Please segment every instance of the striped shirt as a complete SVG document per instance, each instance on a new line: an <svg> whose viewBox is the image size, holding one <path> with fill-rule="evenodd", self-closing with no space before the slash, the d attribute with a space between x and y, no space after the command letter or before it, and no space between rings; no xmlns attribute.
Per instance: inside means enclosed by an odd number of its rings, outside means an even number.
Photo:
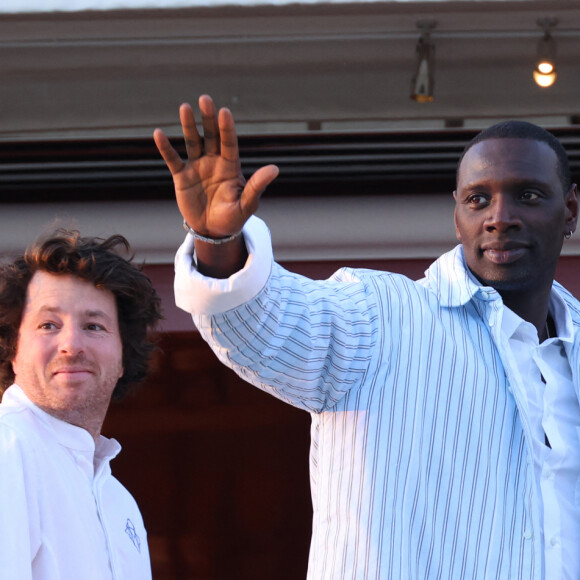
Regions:
<svg viewBox="0 0 580 580"><path fill-rule="evenodd" d="M506 344L498 315L503 307L497 291L475 285L466 272L461 246L438 259L418 283L398 274L358 269L341 269L328 281L314 281L287 271L273 261L268 230L260 219L252 218L243 230L250 255L246 267L227 280L204 279L195 269L192 257L193 243L189 237L176 255L176 303L192 314L195 324L221 360L254 385L295 406L309 411L312 417L310 467L314 516L308 576L310 580L361 579L531 579L543 577L543 551L535 477L529 450L532 430L511 392L518 376L504 359ZM578 394L580 304L556 282L553 289L566 301L573 318L574 342L569 354L575 390Z"/></svg>

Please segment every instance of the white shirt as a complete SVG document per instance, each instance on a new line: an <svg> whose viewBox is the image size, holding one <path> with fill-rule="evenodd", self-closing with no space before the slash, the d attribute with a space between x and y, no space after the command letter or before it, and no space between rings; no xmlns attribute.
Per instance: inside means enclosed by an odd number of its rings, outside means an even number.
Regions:
<svg viewBox="0 0 580 580"><path fill-rule="evenodd" d="M31 403L19 386L13 385L4 394L0 409L0 562L0 578L8 580L151 580L151 572L146 533L138 507L130 494L111 474L109 462L120 450L119 443L101 436L95 449L94 439L87 431L53 417Z"/></svg>
<svg viewBox="0 0 580 580"><path fill-rule="evenodd" d="M502 329L509 341L514 363L522 380L514 384L519 387L517 394L522 400L522 412L528 412L533 439L532 450L542 525L541 529L544 543L546 577L550 579L577 580L580 575L580 407L573 385L571 370L567 355L573 345L573 331L571 315L564 301L555 294L551 297L550 311L555 321L558 337L549 339L539 344L536 328L530 323L523 320L509 309L504 307ZM546 446L546 436L551 446Z"/></svg>
<svg viewBox="0 0 580 580"><path fill-rule="evenodd" d="M502 301L496 290L479 287L468 278L461 246L437 259L420 282L387 272L343 268L327 281L314 281L286 271L273 261L269 231L255 216L243 228L250 257L244 269L225 280L209 279L197 273L192 255L193 241L188 237L176 256L176 304L192 314L194 322L219 358L247 381L281 399L312 413L310 472L314 514L308 578L312 580L435 580L528 580L544 578L544 557L539 500L531 451L533 440L529 414L521 410L520 377L509 358L509 347L501 328ZM580 389L580 304L555 282L553 291L564 299L572 315L573 341L569 355L575 392Z"/></svg>

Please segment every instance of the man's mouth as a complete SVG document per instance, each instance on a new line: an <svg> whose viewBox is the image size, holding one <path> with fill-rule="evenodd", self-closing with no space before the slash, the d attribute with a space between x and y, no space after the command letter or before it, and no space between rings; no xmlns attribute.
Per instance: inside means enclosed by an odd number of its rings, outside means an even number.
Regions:
<svg viewBox="0 0 580 580"><path fill-rule="evenodd" d="M91 374L95 371L94 363L83 356L66 357L62 356L53 360L47 370L54 376L58 375L72 377L76 375L80 376L86 374Z"/></svg>
<svg viewBox="0 0 580 580"><path fill-rule="evenodd" d="M72 366L66 366L56 366L52 372L53 376L57 376L73 378L78 378L84 375L90 374L93 372L90 366L80 366L76 365Z"/></svg>
<svg viewBox="0 0 580 580"><path fill-rule="evenodd" d="M526 246L519 244L506 244L504 245L491 245L487 247L485 245L482 249L484 256L492 263L500 265L513 263L522 257L529 250Z"/></svg>

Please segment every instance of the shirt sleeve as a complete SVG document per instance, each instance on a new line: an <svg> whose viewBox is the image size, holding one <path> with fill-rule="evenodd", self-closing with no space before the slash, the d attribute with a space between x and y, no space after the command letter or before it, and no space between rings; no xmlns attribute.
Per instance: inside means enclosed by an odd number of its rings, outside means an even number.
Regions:
<svg viewBox="0 0 580 580"><path fill-rule="evenodd" d="M210 315L227 311L247 302L256 296L266 284L272 267L273 255L270 233L264 222L253 215L244 226L243 233L249 256L244 268L227 279L216 279L203 276L196 268L194 256L194 238L189 234L177 253L175 261L175 278L174 286L176 306L192 314L200 313Z"/></svg>
<svg viewBox="0 0 580 580"><path fill-rule="evenodd" d="M297 407L313 412L319 412L333 407L355 386L360 384L373 354L373 344L378 336L377 313L373 292L354 272L343 270L327 281L315 281L288 271L273 261L269 232L263 222L254 217L244 231L249 254L245 268L226 280L206 279L195 270L192 255L192 245L188 239L178 253L176 261L176 301L179 306L192 314L195 325L221 361L250 383Z"/></svg>
<svg viewBox="0 0 580 580"><path fill-rule="evenodd" d="M32 580L32 561L40 543L40 532L37 508L30 494L30 486L35 484L32 474L26 475L25 459L18 436L11 427L3 424L0 419L0 567L2 578L12 578L20 580Z"/></svg>

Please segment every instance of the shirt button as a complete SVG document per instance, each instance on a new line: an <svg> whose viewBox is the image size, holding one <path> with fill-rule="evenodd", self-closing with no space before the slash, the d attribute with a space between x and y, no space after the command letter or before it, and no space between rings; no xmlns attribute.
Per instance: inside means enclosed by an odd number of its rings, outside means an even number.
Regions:
<svg viewBox="0 0 580 580"><path fill-rule="evenodd" d="M524 533L524 539L528 540L532 538L532 534L533 535L531 530L526 530Z"/></svg>
<svg viewBox="0 0 580 580"><path fill-rule="evenodd" d="M551 538L550 542L553 547L559 546L560 545L560 541L558 537L556 536L555 536Z"/></svg>

